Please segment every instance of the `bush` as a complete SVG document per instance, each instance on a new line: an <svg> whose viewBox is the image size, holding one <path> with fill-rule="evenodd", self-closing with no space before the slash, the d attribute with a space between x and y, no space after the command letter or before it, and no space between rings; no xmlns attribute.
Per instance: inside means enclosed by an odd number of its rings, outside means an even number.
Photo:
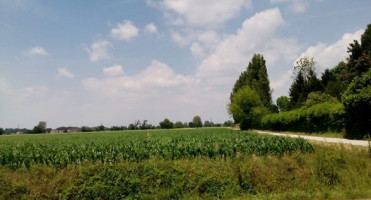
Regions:
<svg viewBox="0 0 371 200"><path fill-rule="evenodd" d="M345 93L344 93L342 97L342 101L344 105L346 114L346 137L351 138L362 138L366 136L371 134L371 68L369 71L360 77L355 78L349 86Z"/></svg>
<svg viewBox="0 0 371 200"><path fill-rule="evenodd" d="M334 103L328 102L323 103L319 104L309 107L310 108L305 107L287 112L284 112L276 114L271 114L267 115L262 118L262 127L266 129L278 131L290 131L313 132L325 132L329 131L340 132L344 127L344 114L345 116L344 106L340 102Z"/></svg>
<svg viewBox="0 0 371 200"><path fill-rule="evenodd" d="M260 121L263 116L269 112L263 105L258 95L254 90L250 89L251 88L247 86L237 91L233 96L231 102L228 106L228 113L234 118L236 122L239 122L241 130L246 130L252 128L260 128Z"/></svg>

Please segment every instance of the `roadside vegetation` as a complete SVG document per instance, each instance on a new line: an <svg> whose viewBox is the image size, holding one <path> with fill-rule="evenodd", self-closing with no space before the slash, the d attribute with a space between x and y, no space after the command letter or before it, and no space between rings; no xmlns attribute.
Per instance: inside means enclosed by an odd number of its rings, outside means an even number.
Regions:
<svg viewBox="0 0 371 200"><path fill-rule="evenodd" d="M344 133L346 138L362 139L371 136L371 25L370 23L361 38L360 42L356 40L348 46L348 51L349 55L346 62L341 61L337 66L327 69L322 73L321 77L317 77L317 64L313 58L303 57L298 60L293 69L293 81L290 88L288 97L283 95L276 100L277 105L272 104L271 91L269 85L269 81L266 70L265 60L263 56L259 54L254 55L246 70L240 76L236 82L232 91L228 108L229 113L236 123L239 123L242 130L253 129L263 129L277 131L294 131L310 133L333 133L335 132Z"/></svg>
<svg viewBox="0 0 371 200"><path fill-rule="evenodd" d="M0 167L0 199L153 199L247 199L290 199L365 198L371 196L371 158L366 148L361 148L337 145L312 145L304 140L270 136L257 135L256 133L219 128L201 129L157 130L89 133L74 133L58 135L30 135L8 136L0 138L1 147L0 152L4 163ZM27 165L22 161L33 156L39 159L34 160ZM130 146L133 151L122 151ZM113 155L118 155L115 160ZM64 162L54 162L59 160Z"/></svg>

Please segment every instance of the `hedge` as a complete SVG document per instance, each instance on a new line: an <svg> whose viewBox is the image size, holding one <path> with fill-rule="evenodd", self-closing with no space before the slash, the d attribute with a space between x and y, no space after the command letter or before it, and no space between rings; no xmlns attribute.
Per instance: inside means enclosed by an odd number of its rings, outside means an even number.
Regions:
<svg viewBox="0 0 371 200"><path fill-rule="evenodd" d="M312 106L308 108L302 107L302 108L290 111L267 115L262 118L262 128L264 129L278 131L289 131L312 132L340 132L343 130L344 126L345 111L342 103L331 103L327 102Z"/></svg>

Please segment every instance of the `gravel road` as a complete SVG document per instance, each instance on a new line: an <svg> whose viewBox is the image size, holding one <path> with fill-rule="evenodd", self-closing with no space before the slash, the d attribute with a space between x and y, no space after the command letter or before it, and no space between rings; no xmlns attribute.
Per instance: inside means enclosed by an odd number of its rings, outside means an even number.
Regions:
<svg viewBox="0 0 371 200"><path fill-rule="evenodd" d="M331 143L344 144L349 144L359 146L363 146L367 147L369 145L368 142L369 141L359 140L353 140L337 138L331 138L321 137L311 136L301 135L289 134L277 133L265 131L256 131L259 133L264 134L268 134L272 135L289 137L298 138L303 138L309 140L323 142Z"/></svg>

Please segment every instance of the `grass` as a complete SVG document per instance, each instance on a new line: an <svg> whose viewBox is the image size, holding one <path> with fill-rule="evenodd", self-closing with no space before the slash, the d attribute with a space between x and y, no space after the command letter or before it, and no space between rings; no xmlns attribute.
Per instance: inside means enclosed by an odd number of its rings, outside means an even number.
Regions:
<svg viewBox="0 0 371 200"><path fill-rule="evenodd" d="M264 131L280 133L285 134L301 135L310 136L322 137L333 138L339 138L344 139L344 133L332 132L316 133L312 133L298 132L282 131L276 131L264 130Z"/></svg>
<svg viewBox="0 0 371 200"><path fill-rule="evenodd" d="M345 147L341 145L328 145L324 146L315 144L315 152L305 153L301 151L287 151L279 156L271 153L261 155L236 152L235 156L202 157L170 159L155 157L139 161L121 160L117 162L84 162L77 165L69 165L63 168L59 168L36 163L27 168L23 167L13 169L8 166L0 166L0 199L160 199L329 199L371 198L371 158L367 148L355 147ZM165 133L175 137L195 136L196 132L202 130L204 134L214 134L219 135L226 132L216 129L200 129L198 130L176 131L166 131ZM143 137L148 137L148 132L152 137L161 139L165 137L162 131L139 132L128 132ZM103 141L109 141L111 137L115 137L115 133L93 133L94 137L101 137ZM73 137L78 142L81 134L56 135L60 141L67 137ZM15 137L20 141L26 141L35 136ZM123 136L131 138L124 133L118 132L116 140ZM238 130L237 134L248 134ZM0 137L0 141L5 138Z"/></svg>

